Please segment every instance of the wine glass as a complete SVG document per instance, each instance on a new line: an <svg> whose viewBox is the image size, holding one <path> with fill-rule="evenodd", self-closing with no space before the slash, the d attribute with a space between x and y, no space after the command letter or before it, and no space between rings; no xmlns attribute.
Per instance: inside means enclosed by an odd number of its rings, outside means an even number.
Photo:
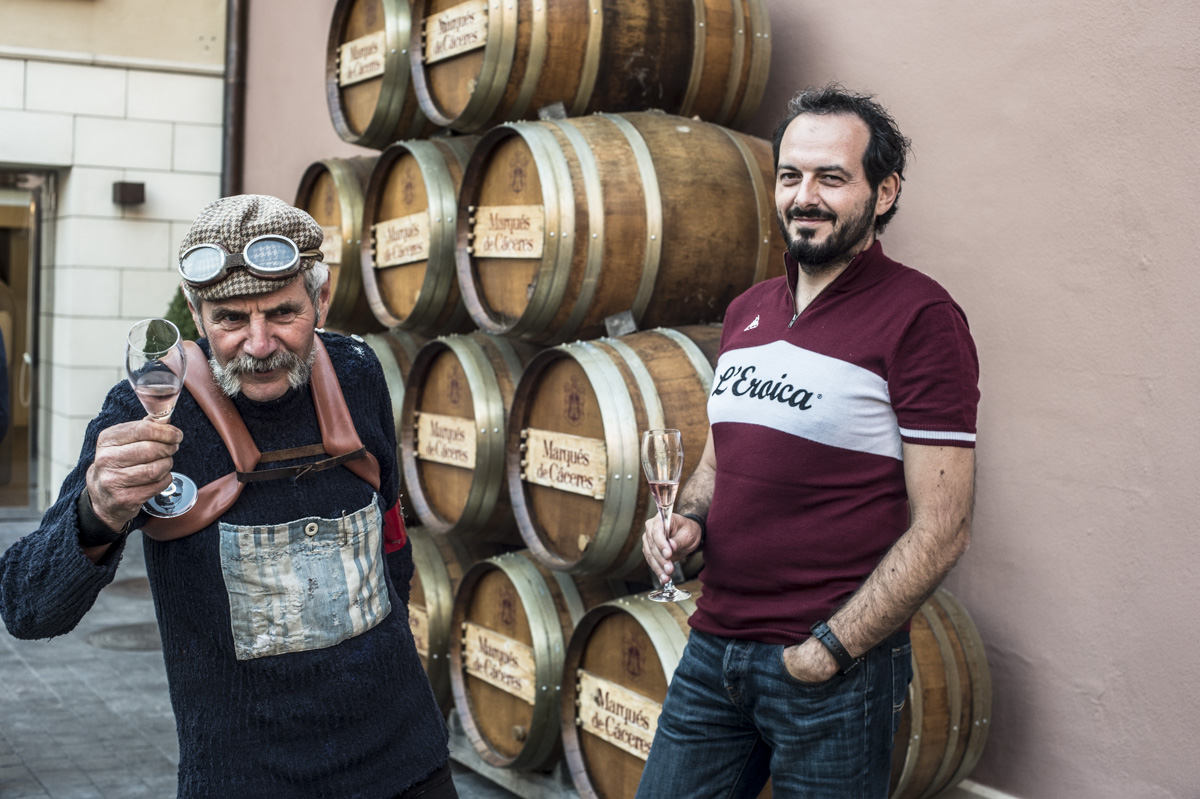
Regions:
<svg viewBox="0 0 1200 799"><path fill-rule="evenodd" d="M683 448L680 430L675 429L653 429L645 432L642 437L641 454L643 468L649 483L651 493L659 509L665 535L669 540L670 536L672 510L678 490L683 462ZM668 578L661 588L649 594L649 599L660 602L674 602L690 598L690 592L675 587L672 579Z"/></svg>
<svg viewBox="0 0 1200 799"><path fill-rule="evenodd" d="M126 343L125 364L129 382L152 420L164 424L168 424L181 391L187 363L180 333L176 326L167 319L155 318L136 323L129 332ZM170 518L188 512L197 500L196 483L184 475L172 471L172 484L142 505L143 510L150 515L160 518Z"/></svg>

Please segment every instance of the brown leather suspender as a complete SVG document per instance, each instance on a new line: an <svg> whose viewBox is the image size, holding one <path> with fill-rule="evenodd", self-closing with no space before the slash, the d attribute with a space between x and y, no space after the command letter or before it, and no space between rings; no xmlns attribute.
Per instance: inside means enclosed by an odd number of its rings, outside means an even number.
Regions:
<svg viewBox="0 0 1200 799"><path fill-rule="evenodd" d="M311 381L315 408L322 439L327 453L332 456L346 456L364 447L356 431L330 358L319 337L314 337L315 360L313 365ZM364 449L364 458L348 461L343 465L378 491L380 486L379 464L375 457Z"/></svg>
<svg viewBox="0 0 1200 799"><path fill-rule="evenodd" d="M236 470L199 488L196 504L186 513L170 519L152 518L142 529L145 534L159 541L175 540L200 531L214 522L236 502L246 481L261 479L277 479L342 464L378 491L380 484L379 463L364 447L356 431L330 358L320 338L314 337L314 361L311 379L312 394L323 445L263 454L258 449L234 405L215 382L204 353L194 341L183 342L189 364L184 380L185 386L214 426L230 454ZM314 447L320 446L329 459L303 467L254 472L260 462L272 462L312 454L322 454Z"/></svg>

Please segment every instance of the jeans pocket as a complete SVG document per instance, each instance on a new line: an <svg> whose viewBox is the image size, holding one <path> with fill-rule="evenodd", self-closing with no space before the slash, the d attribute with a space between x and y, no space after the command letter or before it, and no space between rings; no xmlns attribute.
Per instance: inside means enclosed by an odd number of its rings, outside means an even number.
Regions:
<svg viewBox="0 0 1200 799"><path fill-rule="evenodd" d="M831 688L840 683L845 676L840 673L836 673L828 679L820 682L813 682L800 679L794 676L787 667L785 656L785 651L789 645L778 645L777 660L779 668L785 680L791 684L813 691L818 691Z"/></svg>

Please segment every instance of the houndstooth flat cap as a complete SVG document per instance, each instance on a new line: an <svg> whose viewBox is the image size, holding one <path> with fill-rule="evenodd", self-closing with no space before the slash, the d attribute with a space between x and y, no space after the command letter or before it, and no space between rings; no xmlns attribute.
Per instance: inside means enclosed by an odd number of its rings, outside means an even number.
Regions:
<svg viewBox="0 0 1200 799"><path fill-rule="evenodd" d="M180 246L179 258L191 247L201 244L219 244L231 253L240 253L248 242L259 236L270 234L283 235L293 240L302 251L318 249L323 239L322 229L309 214L275 197L266 195L238 195L220 199L206 206L195 219ZM272 292L286 286L314 263L314 258L302 258L302 270L290 278L277 280L260 278L239 267L232 268L224 279L208 286L198 287L189 286L202 300L211 301Z"/></svg>

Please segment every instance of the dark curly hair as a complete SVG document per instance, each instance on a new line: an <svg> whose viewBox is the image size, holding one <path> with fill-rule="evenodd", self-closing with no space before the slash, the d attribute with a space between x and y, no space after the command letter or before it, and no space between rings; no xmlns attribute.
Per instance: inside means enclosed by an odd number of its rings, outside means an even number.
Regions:
<svg viewBox="0 0 1200 799"><path fill-rule="evenodd" d="M895 121L888 112L869 95L855 94L844 89L841 85L834 83L824 87L803 89L789 101L785 118L778 125L773 136L774 166L778 169L780 145L785 132L794 119L803 114L852 114L861 119L869 129L870 139L862 160L865 173L872 190L876 190L884 178L893 173L897 174L902 183L908 154L911 149L911 141L901 134ZM898 209L899 187L896 200L888 211L876 218L875 231L880 234Z"/></svg>

